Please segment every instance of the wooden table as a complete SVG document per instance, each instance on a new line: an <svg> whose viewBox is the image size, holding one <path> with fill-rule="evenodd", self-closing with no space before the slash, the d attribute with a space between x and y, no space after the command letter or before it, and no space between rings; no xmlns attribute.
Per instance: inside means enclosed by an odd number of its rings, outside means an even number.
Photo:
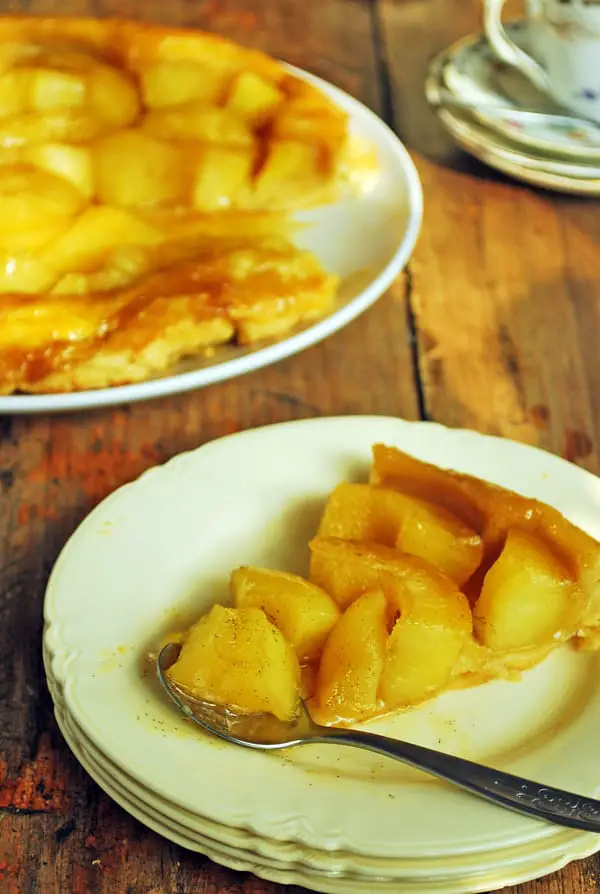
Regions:
<svg viewBox="0 0 600 894"><path fill-rule="evenodd" d="M57 731L43 677L40 648L42 598L49 571L66 538L96 502L152 465L223 434L272 422L319 415L370 413L429 419L534 443L598 472L600 433L600 209L598 203L535 191L494 174L452 147L423 100L423 81L428 59L451 41L479 27L481 0L122 0L3 0L0 9L41 13L122 15L215 30L313 71L360 98L384 117L406 142L418 166L425 192L425 224L414 258L394 289L364 316L327 342L266 370L189 395L120 409L62 417L0 418L0 891L9 894L125 894L200 894L275 894L284 888L222 869L153 835L104 796L73 759ZM591 859L550 878L519 887L520 894L600 892L600 859Z"/></svg>

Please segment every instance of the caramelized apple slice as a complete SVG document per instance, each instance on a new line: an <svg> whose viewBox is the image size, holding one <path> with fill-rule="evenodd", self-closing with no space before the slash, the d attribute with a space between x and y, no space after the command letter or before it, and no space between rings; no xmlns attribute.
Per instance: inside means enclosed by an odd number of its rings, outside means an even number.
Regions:
<svg viewBox="0 0 600 894"><path fill-rule="evenodd" d="M168 670L168 676L177 684L198 698L217 704L229 706L243 714L270 713L283 721L291 721L297 713L299 697L299 667L293 650L276 627L272 625L262 611L252 607L232 609L216 605L193 626L186 637L177 662Z"/></svg>
<svg viewBox="0 0 600 894"><path fill-rule="evenodd" d="M28 111L46 112L65 109L84 108L87 99L86 66L78 70L70 69L63 64L55 68L47 64L47 60L42 60L36 65L19 64L15 67L0 73L0 117L9 117Z"/></svg>
<svg viewBox="0 0 600 894"><path fill-rule="evenodd" d="M200 211L210 211L225 210L238 203L239 198L248 191L254 160L254 147L234 148L225 146L207 145L200 152L192 190L192 206Z"/></svg>
<svg viewBox="0 0 600 894"><path fill-rule="evenodd" d="M460 587L469 580L481 563L483 555L483 542L481 537L471 528L455 516L443 509L421 500L407 498L409 503L401 524L396 542L397 548L404 552L424 558L432 565L450 578Z"/></svg>
<svg viewBox="0 0 600 894"><path fill-rule="evenodd" d="M226 109L207 105L200 101L193 101L177 106L151 110L145 118L143 126L148 133L158 137L170 139L196 139L204 142L221 144L230 146L245 147L253 144L253 135L246 122Z"/></svg>
<svg viewBox="0 0 600 894"><path fill-rule="evenodd" d="M334 537L347 540L371 541L392 547L396 542L408 501L404 496L391 489L377 488L362 484L342 483L329 495L318 530L318 537Z"/></svg>
<svg viewBox="0 0 600 894"><path fill-rule="evenodd" d="M251 606L262 609L270 620L293 646L300 661L313 660L319 656L328 635L341 614L336 604L324 590L298 576L287 573L257 568L242 567L232 572L230 588L236 606L241 607Z"/></svg>
<svg viewBox="0 0 600 894"><path fill-rule="evenodd" d="M405 567L397 577L391 590L391 601L400 614L388 639L386 659L380 683L380 695L388 709L395 709L417 704L439 692L446 684L463 650L472 638L472 617L468 601L451 580L417 558L407 556Z"/></svg>
<svg viewBox="0 0 600 894"><path fill-rule="evenodd" d="M132 123L138 117L140 106L137 91L134 83L130 76L126 73L106 65L95 64L90 72L87 85L87 102L95 114L113 128L124 127Z"/></svg>
<svg viewBox="0 0 600 894"><path fill-rule="evenodd" d="M272 116L284 98L282 93L274 84L270 83L259 75L250 71L244 71L237 76L233 83L226 103L227 107L240 117L255 127L264 125Z"/></svg>
<svg viewBox="0 0 600 894"><path fill-rule="evenodd" d="M461 585L470 578L482 559L483 545L480 537L470 528L450 513L423 500L407 496L391 489L359 484L344 483L337 487L328 499L319 529L319 536L325 537L332 536L350 540L369 541L396 547L401 551L424 558Z"/></svg>
<svg viewBox="0 0 600 894"><path fill-rule="evenodd" d="M581 592L568 570L540 539L522 530L510 529L501 555L486 574L479 598L474 608L475 630L482 643L494 651L507 651L538 647L571 636L576 628L581 605Z"/></svg>
<svg viewBox="0 0 600 894"><path fill-rule="evenodd" d="M24 147L21 151L23 160L47 172L63 178L71 183L87 198L91 198L94 192L94 185L91 156L90 150L86 147L71 145L64 143L46 143Z"/></svg>
<svg viewBox="0 0 600 894"><path fill-rule="evenodd" d="M388 642L386 659L381 682L380 694L387 707L392 708L418 703L441 689L448 679L461 652L471 635L472 619L468 601L452 581L420 557L399 553L391 548L370 543L360 543L320 537L311 543L313 554L313 577L342 605L352 604L364 593L377 588L384 592L388 602L388 619L395 623Z"/></svg>
<svg viewBox="0 0 600 894"><path fill-rule="evenodd" d="M107 206L91 206L76 220L70 228L56 240L48 245L43 257L44 261L58 271L65 273L87 273L101 266L111 251L120 246L135 246L150 247L156 245L160 239L160 233L151 226L123 209Z"/></svg>
<svg viewBox="0 0 600 894"><path fill-rule="evenodd" d="M319 175L318 164L318 151L314 145L293 140L280 140L271 142L266 159L255 180L254 192L257 205L267 205L274 204L278 207L304 200L310 201L310 191L322 185L322 179Z"/></svg>
<svg viewBox="0 0 600 894"><path fill-rule="evenodd" d="M181 152L172 144L135 129L127 129L103 138L94 148L94 161L97 195L101 202L111 205L128 206L153 205L164 203L173 203L184 198L186 189L185 176L185 167L182 162Z"/></svg>
<svg viewBox="0 0 600 894"><path fill-rule="evenodd" d="M160 61L148 66L141 74L142 89L145 102L151 108L162 108L186 103L193 100L201 100L208 104L218 104L224 87L223 75L217 71L188 59L172 59Z"/></svg>
<svg viewBox="0 0 600 894"><path fill-rule="evenodd" d="M53 269L31 254L24 254L18 256L0 255L0 292L33 295L47 292L57 280L57 274Z"/></svg>
<svg viewBox="0 0 600 894"><path fill-rule="evenodd" d="M18 233L44 229L65 224L81 210L86 203L84 196L70 182L28 164L0 166L0 201L2 208L0 219L0 232Z"/></svg>
<svg viewBox="0 0 600 894"><path fill-rule="evenodd" d="M573 579L580 582L587 598L582 624L584 630L592 628L600 622L600 545L590 536L571 523L554 508L470 476L442 469L420 461L396 449L376 444L373 449L374 464L371 477L372 481L430 501L455 514L484 538L484 559L479 573L470 588L475 599L484 574L498 557L510 528L517 527L540 539L550 551L556 554Z"/></svg>
<svg viewBox="0 0 600 894"><path fill-rule="evenodd" d="M310 574L311 580L330 594L340 608L344 610L361 595L367 591L382 588L381 570L381 562L374 563L369 560L373 552L369 545L328 537L317 537L309 543L311 553ZM383 554L385 562L393 561L398 558L398 553L390 547L378 547L379 557Z"/></svg>
<svg viewBox="0 0 600 894"><path fill-rule="evenodd" d="M365 592L374 589L382 589L391 598L395 594L395 579L414 567L421 567L427 564L423 560L399 552L392 548L374 543L343 540L332 537L317 537L310 542L311 556L310 574L311 580L329 593L340 607L344 609Z"/></svg>
<svg viewBox="0 0 600 894"><path fill-rule="evenodd" d="M405 494L426 500L445 509L461 519L478 533L482 532L485 519L484 509L465 485L466 480L474 480L423 462L397 449L376 443L373 448L373 465L371 473L371 483L396 489Z"/></svg>
<svg viewBox="0 0 600 894"><path fill-rule="evenodd" d="M129 76L123 72L98 62L91 57L81 60L71 57L62 60L49 57L48 62L56 65L23 66L0 76L0 110L13 117L14 121L7 121L7 126L16 126L19 116L25 121L38 118L42 127L52 127L52 122L66 116L63 120L83 121L87 112L89 123L95 119L107 126L115 128L127 125L135 119L139 111L139 103L136 88ZM48 139L78 139L74 132L61 134L57 133L48 134ZM3 100L11 88L13 92L11 104ZM85 139L93 134L87 132L79 135L79 139Z"/></svg>
<svg viewBox="0 0 600 894"><path fill-rule="evenodd" d="M91 111L84 109L62 109L51 112L42 113L26 112L5 118L0 118L0 147L5 148L52 142L67 142L82 143L94 139L110 130L106 122Z"/></svg>
<svg viewBox="0 0 600 894"><path fill-rule="evenodd" d="M305 83L286 79L282 85L289 98L285 103L278 108L272 126L272 132L275 139L294 140L316 144L325 150L327 163L339 152L346 140L347 115L342 111L332 106L326 98L312 86Z"/></svg>
<svg viewBox="0 0 600 894"><path fill-rule="evenodd" d="M337 623L330 634L322 654L317 681L317 691L315 699L315 715L323 722L352 722L375 714L378 707L377 697L379 682L384 664L387 633L386 619L387 605L384 594L379 590L366 593L351 605Z"/></svg>
<svg viewBox="0 0 600 894"><path fill-rule="evenodd" d="M37 111L44 112L70 108L82 108L86 103L87 86L85 77L82 73L41 66L37 67L22 67L15 70L14 74L25 82L28 107Z"/></svg>

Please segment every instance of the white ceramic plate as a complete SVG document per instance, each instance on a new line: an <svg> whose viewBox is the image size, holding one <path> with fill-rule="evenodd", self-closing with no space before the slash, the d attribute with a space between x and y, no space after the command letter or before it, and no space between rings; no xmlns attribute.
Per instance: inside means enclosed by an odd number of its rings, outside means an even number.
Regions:
<svg viewBox="0 0 600 894"><path fill-rule="evenodd" d="M465 854L528 843L555 835L557 828L511 813L382 758L334 746L312 746L285 754L264 754L230 746L189 727L141 674L141 660L153 636L177 623L173 610L203 612L211 602L226 598L229 571L242 562L303 572L307 563L307 541L314 532L325 496L341 480L365 474L373 441L393 443L422 458L475 474L551 503L580 525L600 537L600 481L581 469L544 452L512 442L426 424L371 416L313 420L268 427L218 440L150 472L113 494L91 513L69 542L52 573L45 604L45 645L70 715L104 754L138 782L177 805L219 823L247 829L258 836L326 850L342 849L369 856L395 859ZM467 691L449 693L417 710L371 725L380 731L491 763L546 783L592 796L600 787L595 745L600 717L599 658L563 649L516 684L498 682Z"/></svg>
<svg viewBox="0 0 600 894"><path fill-rule="evenodd" d="M519 149L494 131L486 129L482 124L456 109L444 106L443 95L443 70L445 55L436 58L431 65L425 86L426 95L443 126L461 148L490 166L526 183L551 190L579 195L600 196L600 176L594 175L591 168L575 165L570 162L550 160L546 157L532 155Z"/></svg>
<svg viewBox="0 0 600 894"><path fill-rule="evenodd" d="M242 852L201 835L191 835L187 830L151 811L116 784L110 774L80 744L65 718L57 714L57 721L65 739L78 760L98 785L117 803L139 821L158 834L189 850L204 854L214 861L237 871L251 872L264 879L286 885L296 884L308 889L326 894L475 894L528 881L561 869L570 861L567 857L555 859L551 866L534 859L519 867L507 866L469 878L411 879L407 880L375 878L366 879L346 874L333 873L329 875L301 866L280 864L275 861Z"/></svg>
<svg viewBox="0 0 600 894"><path fill-rule="evenodd" d="M316 871L304 865L284 863L226 845L221 841L193 832L153 810L120 785L102 761L81 741L68 716L57 712L57 722L67 743L83 767L100 787L125 810L156 833L190 850L204 854L216 862L236 870L252 872L260 877L283 884L298 884L316 891L329 892L333 894L371 894L389 892L400 894L472 894L521 883L561 869L569 862L569 856L557 855L550 861L534 856L527 861L519 861L518 865L509 861L471 876L424 878L390 879L374 877L367 879L336 871Z"/></svg>
<svg viewBox="0 0 600 894"><path fill-rule="evenodd" d="M320 88L349 115L349 126L351 133L370 142L378 153L380 168L371 185L358 196L348 198L336 204L299 215L299 219L310 224L301 230L296 239L297 244L314 252L326 268L342 277L336 308L326 317L277 342L249 347L228 345L218 349L210 360L200 360L174 373L132 385L62 394L20 395L0 396L0 414L7 414L70 411L131 402L189 391L251 372L297 353L338 331L367 309L390 287L410 258L420 227L422 216L422 193L419 178L411 158L401 142L380 118L355 99L327 82L295 68L287 66L298 76Z"/></svg>
<svg viewBox="0 0 600 894"><path fill-rule="evenodd" d="M248 832L213 823L159 798L126 774L102 754L68 714L60 690L49 671L47 681L54 702L57 719L68 743L75 753L93 762L111 782L113 788L126 794L130 801L147 810L150 816L162 818L167 825L184 831L186 835L201 842L212 841L231 847L238 853L259 861L265 858L288 867L295 866L329 876L350 875L411 880L462 878L503 873L528 872L532 863L545 866L547 872L555 871L571 859L588 856L597 846L596 835L579 836L574 843L572 830L556 829L556 834L546 841L482 853L421 860L409 859L398 861L374 859L342 852L328 852L299 847L290 843L257 838ZM103 785L103 780L93 773L98 784ZM112 790L105 789L112 797Z"/></svg>

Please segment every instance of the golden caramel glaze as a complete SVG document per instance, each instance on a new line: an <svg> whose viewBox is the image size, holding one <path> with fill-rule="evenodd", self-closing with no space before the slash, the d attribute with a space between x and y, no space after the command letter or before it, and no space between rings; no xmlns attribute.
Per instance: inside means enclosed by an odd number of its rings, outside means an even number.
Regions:
<svg viewBox="0 0 600 894"><path fill-rule="evenodd" d="M143 380L151 372L158 373L168 369L180 359L212 345L226 343L235 335L241 343L277 336L304 320L314 318L334 303L337 279L322 272L310 254L302 253L278 241L277 247L258 244L233 247L222 244L149 274L130 287L102 295L38 296L3 296L0 307L0 390L57 391L102 387ZM55 337L36 339L36 326L52 331ZM236 273L237 266L249 268L242 273Z"/></svg>
<svg viewBox="0 0 600 894"><path fill-rule="evenodd" d="M600 543L570 522L557 509L482 480L425 463L393 447L374 445L370 484L341 484L329 494L311 550L311 580L329 594L343 613L332 629L317 664L318 672L307 679L310 712L318 722L342 726L408 708L442 692L475 686L493 680L515 680L563 644L590 651L600 648ZM382 637L381 626L362 618L356 625L353 618L363 605L374 605L376 594L384 594L387 606L384 658L372 650Z"/></svg>
<svg viewBox="0 0 600 894"><path fill-rule="evenodd" d="M447 470L419 460L395 448L377 444L373 449L372 484L392 488L406 495L427 500L470 525L482 538L484 546L483 560L464 588L473 604L478 597L486 574L498 559L505 545L509 530L514 529L526 532L539 539L564 567L566 575L581 586L587 598L581 621L582 634L600 626L600 545L593 537L571 523L555 508L469 475Z"/></svg>
<svg viewBox="0 0 600 894"><path fill-rule="evenodd" d="M0 393L96 388L141 380L171 368L182 358L231 339L244 343L280 337L300 323L317 318L330 310L338 283L308 253L299 251L287 238L292 211L334 200L351 178L345 114L313 87L267 56L212 34L121 20L5 17L0 18L0 201L4 212L0 227Z"/></svg>
<svg viewBox="0 0 600 894"><path fill-rule="evenodd" d="M297 575L245 566L232 573L230 587L235 607L228 610L233 615L250 607L277 628L301 662L300 692L313 719L325 725L346 726L407 709L447 691L472 687L493 680L515 681L564 643L587 651L600 648L599 582L600 544L568 521L557 510L484 481L427 464L392 447L376 444L370 484L341 484L327 498L316 536L311 541L310 583ZM233 704L243 713L251 713L255 703L246 695L247 681L233 693L226 685L209 690L200 682L194 689L195 696ZM239 647L235 660L245 661L253 680L264 694L270 670ZM464 550L455 578L448 574L450 553ZM298 684L293 679L285 688L288 705L298 698ZM204 653L208 668L213 668L218 656ZM201 661L189 652L190 674ZM423 546L433 544L428 556Z"/></svg>

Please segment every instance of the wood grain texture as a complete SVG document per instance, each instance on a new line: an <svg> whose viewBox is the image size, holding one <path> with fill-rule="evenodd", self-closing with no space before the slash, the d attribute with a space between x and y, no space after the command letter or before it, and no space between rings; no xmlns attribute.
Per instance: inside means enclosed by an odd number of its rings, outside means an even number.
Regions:
<svg viewBox="0 0 600 894"><path fill-rule="evenodd" d="M274 367L190 395L101 412L60 417L0 418L0 893L13 894L283 894L284 888L222 869L153 835L104 796L70 755L54 723L40 657L41 607L46 578L64 541L95 503L152 465L223 434L282 420L322 415L369 413L428 418L531 441L597 470L600 414L597 289L600 277L598 204L535 192L496 176L452 148L424 103L422 85L428 59L455 38L477 27L480 0L169 0L0 0L0 10L53 14L121 15L215 30L313 71L362 99L395 126L414 153L426 193L426 222L411 268L391 292L359 320L328 341ZM588 894L600 890L600 861L588 860L551 877L514 889L520 894Z"/></svg>
<svg viewBox="0 0 600 894"><path fill-rule="evenodd" d="M600 357L593 333L600 330L600 306L596 298L600 277L597 253L600 231L597 202L560 196L528 188L491 171L454 148L426 104L422 88L429 60L455 39L480 27L480 3L452 3L452 15L448 16L448 1L410 2L381 1L377 8L379 39L390 77L390 100L398 131L415 155L425 193L426 222L410 268L410 305L418 337L418 350L425 411L429 417L452 426L463 426L536 444L598 472L599 401Z"/></svg>

